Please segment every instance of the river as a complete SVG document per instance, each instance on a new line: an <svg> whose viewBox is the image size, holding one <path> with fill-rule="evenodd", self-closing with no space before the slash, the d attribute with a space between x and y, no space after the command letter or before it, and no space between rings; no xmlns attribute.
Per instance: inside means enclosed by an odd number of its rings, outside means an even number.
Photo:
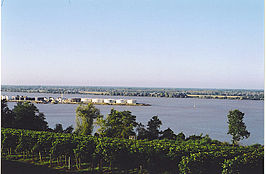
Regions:
<svg viewBox="0 0 266 174"><path fill-rule="evenodd" d="M162 122L161 130L167 129L169 127L177 134L182 132L187 136L185 137L195 134L200 136L200 133L207 134L213 139L230 142L231 136L227 134L228 129L227 116L229 110L239 109L240 111L245 113L244 121L250 134L249 138L241 141L241 144L245 145L256 144L254 143L264 144L264 101L248 100L234 100L212 99L173 98L136 97L131 97L91 95L68 94L64 94L64 97L68 98L75 97L93 98L136 99L138 103L142 103L151 104L151 106L138 106L94 105L101 110L101 114L106 115L110 112L111 107L120 111L127 110L131 111L133 115L135 115L138 122L146 125L153 115L157 115ZM54 128L56 123L61 123L64 128L71 125L75 126L75 110L78 105L72 104L35 104L41 112L43 112L50 127ZM2 92L1 95L8 95L9 97L17 95L23 95L34 97L34 96L59 97L61 96L58 94L30 93L24 93ZM8 105L11 109L17 103L9 102Z"/></svg>

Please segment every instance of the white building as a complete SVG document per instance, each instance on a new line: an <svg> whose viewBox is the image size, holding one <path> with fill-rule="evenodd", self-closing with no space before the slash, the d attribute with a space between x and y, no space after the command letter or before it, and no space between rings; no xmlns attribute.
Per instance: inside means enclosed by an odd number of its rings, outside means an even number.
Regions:
<svg viewBox="0 0 266 174"><path fill-rule="evenodd" d="M1 100L8 100L8 96L2 95L1 96Z"/></svg>
<svg viewBox="0 0 266 174"><path fill-rule="evenodd" d="M94 98L93 100L92 98L92 103L103 103L104 101L104 99Z"/></svg>
<svg viewBox="0 0 266 174"><path fill-rule="evenodd" d="M131 104L136 104L136 100L134 99L130 99L126 101L128 102L126 103Z"/></svg>
<svg viewBox="0 0 266 174"><path fill-rule="evenodd" d="M92 103L98 103L99 101L99 99L95 98L93 100L92 98Z"/></svg>
<svg viewBox="0 0 266 174"><path fill-rule="evenodd" d="M118 104L123 104L127 103L126 100L122 99L117 99L116 102Z"/></svg>
<svg viewBox="0 0 266 174"><path fill-rule="evenodd" d="M93 101L92 100L91 98L81 98L81 102L85 103L89 103Z"/></svg>
<svg viewBox="0 0 266 174"><path fill-rule="evenodd" d="M113 99L104 99L104 103L115 103L115 100Z"/></svg>
<svg viewBox="0 0 266 174"><path fill-rule="evenodd" d="M56 100L56 101L61 102L62 102L62 98L60 97L59 96Z"/></svg>

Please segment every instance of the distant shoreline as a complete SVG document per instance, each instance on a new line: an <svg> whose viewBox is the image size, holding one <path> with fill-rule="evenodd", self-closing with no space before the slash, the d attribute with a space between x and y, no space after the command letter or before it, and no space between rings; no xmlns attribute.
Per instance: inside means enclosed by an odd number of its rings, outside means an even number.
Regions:
<svg viewBox="0 0 266 174"><path fill-rule="evenodd" d="M110 95L106 92L96 92L88 91L72 93L67 93L51 92L47 92L29 91L2 91L1 89L1 93L4 92L21 93L30 93L47 94L60 94L58 95L64 94L62 95L68 94L72 94L87 95L91 95L100 96L98 95L105 96L114 96L119 97L117 96L124 97L144 97L161 98L188 98L205 99L211 99L236 100L259 100L264 101L264 99L250 98L244 98L243 96L239 96L227 95L229 96L223 95L209 95L191 94L187 94L186 97L171 97L153 96L141 96L123 95ZM140 106L143 106L141 103ZM69 103L72 104L74 103Z"/></svg>
<svg viewBox="0 0 266 174"><path fill-rule="evenodd" d="M27 86L1 85L1 92L11 92L38 93L57 94L61 95L68 94L91 95L115 96L122 97L126 96L133 97L155 97L162 98L160 97L171 98L189 98L212 99L218 99L241 100L264 100L264 90L252 89L211 89L205 88L207 89L201 88L151 88L145 87L147 88L141 87L116 87L94 86Z"/></svg>
<svg viewBox="0 0 266 174"><path fill-rule="evenodd" d="M151 106L150 104L138 103L134 104L130 104L126 103L128 104L112 103L99 103L85 102L87 103L81 102L66 102L60 103L44 102L35 101L15 100L7 100L7 102L28 102L40 104L54 104L52 105L61 104L87 104L92 103L94 105L112 105L127 106Z"/></svg>

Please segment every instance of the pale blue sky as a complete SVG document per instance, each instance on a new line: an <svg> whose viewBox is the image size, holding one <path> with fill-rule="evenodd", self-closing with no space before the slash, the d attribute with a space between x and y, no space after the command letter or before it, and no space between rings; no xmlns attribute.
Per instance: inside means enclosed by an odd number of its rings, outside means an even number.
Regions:
<svg viewBox="0 0 266 174"><path fill-rule="evenodd" d="M196 88L251 88L262 89L264 85L264 0L140 0L33 0L5 0L2 9L2 84L15 85L75 85L98 86L120 86Z"/></svg>

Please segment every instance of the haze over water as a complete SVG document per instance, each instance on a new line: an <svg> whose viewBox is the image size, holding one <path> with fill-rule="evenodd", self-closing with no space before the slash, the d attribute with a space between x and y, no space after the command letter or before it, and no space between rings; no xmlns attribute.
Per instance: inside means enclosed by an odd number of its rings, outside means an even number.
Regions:
<svg viewBox="0 0 266 174"><path fill-rule="evenodd" d="M246 100L231 100L209 99L171 98L136 97L107 96L70 94L66 94L63 96L67 98L76 97L99 98L111 98L118 99L116 98L137 99L137 103L144 103L151 104L151 106L136 106L94 105L101 110L101 114L106 116L110 111L112 107L120 111L127 110L131 111L136 117L137 121L145 125L146 125L153 115L158 115L163 124L161 130L167 129L169 127L177 134L182 131L186 136L186 137L195 134L200 136L200 133L207 134L213 139L230 142L231 136L227 134L228 127L227 120L227 115L230 110L237 109L245 113L244 120L248 130L251 134L249 138L241 141L241 144L249 145L257 143L264 144L264 101ZM36 104L40 111L44 113L50 127L54 128L56 123L61 123L64 128L71 125L75 126L75 110L78 105L70 104ZM11 96L15 95L38 96L43 96L60 97L60 94L21 93L2 92L2 95L6 95ZM11 109L15 104L15 103L7 103Z"/></svg>

